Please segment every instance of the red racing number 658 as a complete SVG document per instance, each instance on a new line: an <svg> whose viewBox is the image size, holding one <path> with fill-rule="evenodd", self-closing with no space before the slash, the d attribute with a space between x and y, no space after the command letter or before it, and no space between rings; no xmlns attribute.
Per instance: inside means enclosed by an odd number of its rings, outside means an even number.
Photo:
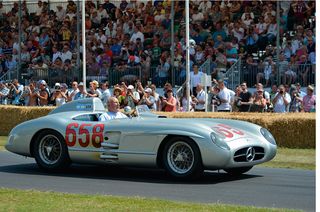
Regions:
<svg viewBox="0 0 320 212"><path fill-rule="evenodd" d="M101 147L101 142L103 142L103 140L104 124L98 124L94 125L91 133L90 131L92 124L87 124L85 123L80 125L80 128L78 123L69 123L66 128L65 139L67 146L71 147L76 145L77 141L81 147L88 147L90 143L91 142L94 147L99 148ZM90 140L90 136L91 134L91 138ZM78 135L78 140L77 138Z"/></svg>

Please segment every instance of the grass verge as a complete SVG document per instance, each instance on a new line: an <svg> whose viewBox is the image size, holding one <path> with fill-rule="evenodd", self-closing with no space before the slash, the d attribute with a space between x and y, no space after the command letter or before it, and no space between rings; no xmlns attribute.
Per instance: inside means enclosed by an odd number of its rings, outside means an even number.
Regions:
<svg viewBox="0 0 320 212"><path fill-rule="evenodd" d="M7 141L7 136L0 136L0 150L4 150L4 146Z"/></svg>
<svg viewBox="0 0 320 212"><path fill-rule="evenodd" d="M291 168L300 169L315 170L316 153L316 149L296 149L282 148L278 148L276 157L272 160L266 163L260 164L259 166L269 167L274 168Z"/></svg>
<svg viewBox="0 0 320 212"><path fill-rule="evenodd" d="M237 211L241 212L252 211L296 211L296 210L268 208L260 208L248 206L243 206L219 204L208 204L192 203L172 201L151 199L136 197L120 197L97 195L70 194L51 192L44 192L29 190L22 191L21 190L1 188L0 191L0 208L4 211L140 211L216 211Z"/></svg>
<svg viewBox="0 0 320 212"><path fill-rule="evenodd" d="M275 158L272 160L266 163L261 164L260 166L276 168L289 168L300 169L315 170L315 159L316 161L315 153L315 149L296 149L282 148L278 148L277 154ZM4 146L7 140L7 136L0 136L0 150L4 150Z"/></svg>

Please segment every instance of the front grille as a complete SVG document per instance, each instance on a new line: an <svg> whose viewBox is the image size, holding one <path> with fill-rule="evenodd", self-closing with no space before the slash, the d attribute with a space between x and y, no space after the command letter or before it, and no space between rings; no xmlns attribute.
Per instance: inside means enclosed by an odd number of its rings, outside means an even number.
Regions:
<svg viewBox="0 0 320 212"><path fill-rule="evenodd" d="M252 160L249 156L249 161L247 155L248 149L251 147L247 147L236 151L234 155L234 161L237 162L246 162L255 161L259 160L263 158L265 153L263 148L261 147L254 147L256 146L252 147L254 151L254 155Z"/></svg>

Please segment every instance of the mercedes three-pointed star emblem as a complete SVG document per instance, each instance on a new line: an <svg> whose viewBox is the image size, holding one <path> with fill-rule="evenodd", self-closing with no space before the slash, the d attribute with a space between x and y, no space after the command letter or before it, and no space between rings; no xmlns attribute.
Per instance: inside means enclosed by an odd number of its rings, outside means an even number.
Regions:
<svg viewBox="0 0 320 212"><path fill-rule="evenodd" d="M254 160L255 156L255 149L253 147L249 147L246 152L246 158L247 162L250 162Z"/></svg>

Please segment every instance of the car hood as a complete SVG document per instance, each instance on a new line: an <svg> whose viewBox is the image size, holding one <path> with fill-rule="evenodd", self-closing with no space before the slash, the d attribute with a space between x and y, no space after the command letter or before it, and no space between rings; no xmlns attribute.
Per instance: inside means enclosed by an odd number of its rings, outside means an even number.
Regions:
<svg viewBox="0 0 320 212"><path fill-rule="evenodd" d="M193 132L199 134L206 132L214 132L218 135L223 138L227 141L235 140L241 138L253 138L257 136L261 136L260 131L260 126L248 122L236 120L228 119L203 118L182 118L184 119L176 118L167 118L151 119L145 118L141 123L146 126L151 125L165 126L168 129L184 130L189 132Z"/></svg>

